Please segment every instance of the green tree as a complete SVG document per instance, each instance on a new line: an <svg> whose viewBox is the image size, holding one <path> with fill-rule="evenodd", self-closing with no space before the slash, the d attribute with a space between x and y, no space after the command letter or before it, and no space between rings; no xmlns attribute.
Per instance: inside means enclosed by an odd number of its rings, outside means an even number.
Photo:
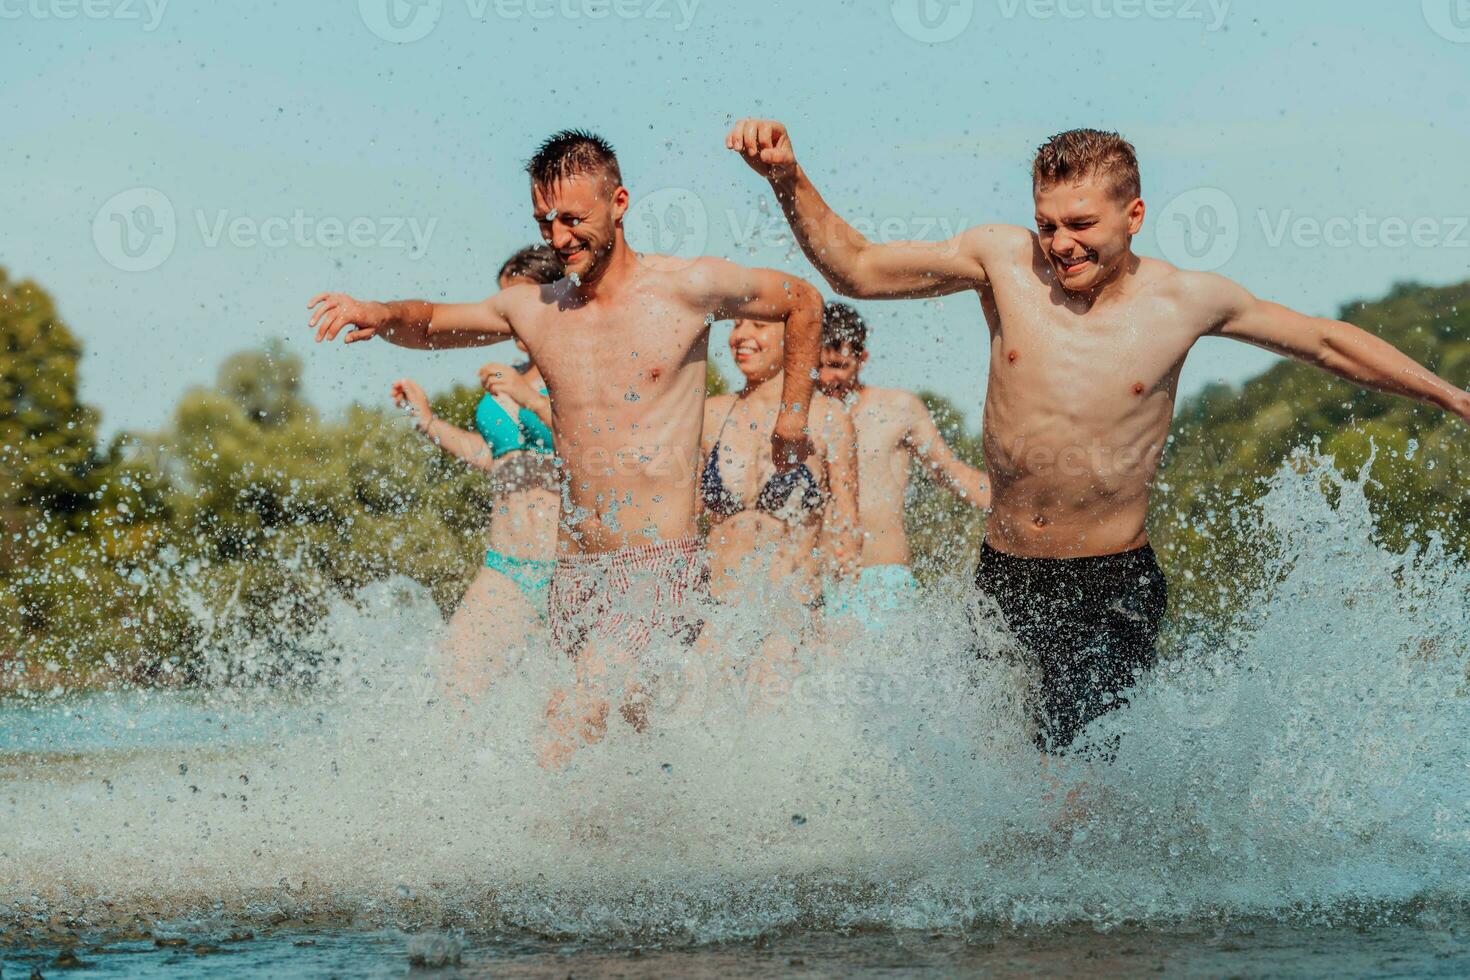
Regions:
<svg viewBox="0 0 1470 980"><path fill-rule="evenodd" d="M51 297L31 281L14 282L0 268L0 535L0 576L32 562L63 534L80 528L93 508L93 497L102 481L103 460L99 454L96 435L97 413L79 401L77 367L82 349L68 328L58 319Z"/></svg>
<svg viewBox="0 0 1470 980"><path fill-rule="evenodd" d="M973 567L978 558L985 531L985 520L982 514L933 481L920 466L915 466L905 513L905 523L910 542L916 575L929 580ZM963 413L949 400L931 392L920 392L919 396L930 412L942 436L960 458L974 467L984 469L981 439L967 432Z"/></svg>
<svg viewBox="0 0 1470 980"><path fill-rule="evenodd" d="M1257 503L1269 478L1299 447L1333 459L1340 471L1354 476L1376 450L1367 492L1381 539L1395 550L1437 534L1456 553L1470 558L1470 431L1455 417L1401 398L1365 391L1301 363L1283 361L1237 388L1216 384L1182 404L1153 499L1149 531L1174 584L1175 604L1209 620L1226 620L1261 585L1259 557L1272 545L1259 526ZM1380 301L1346 303L1338 317L1379 335L1460 387L1470 386L1470 283L1438 288L1400 282Z"/></svg>

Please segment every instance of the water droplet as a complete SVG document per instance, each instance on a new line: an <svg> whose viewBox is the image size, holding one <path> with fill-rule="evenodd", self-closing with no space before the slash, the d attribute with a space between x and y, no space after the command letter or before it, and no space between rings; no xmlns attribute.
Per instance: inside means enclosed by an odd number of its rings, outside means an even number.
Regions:
<svg viewBox="0 0 1470 980"><path fill-rule="evenodd" d="M795 813L791 818L791 822L793 826L802 826L807 822L805 817Z"/></svg>
<svg viewBox="0 0 1470 980"><path fill-rule="evenodd" d="M671 764L666 762L661 765L662 771L666 773L671 773L673 768Z"/></svg>
<svg viewBox="0 0 1470 980"><path fill-rule="evenodd" d="M630 389L624 396L624 400L628 402L637 402L640 400L640 396L634 391Z"/></svg>

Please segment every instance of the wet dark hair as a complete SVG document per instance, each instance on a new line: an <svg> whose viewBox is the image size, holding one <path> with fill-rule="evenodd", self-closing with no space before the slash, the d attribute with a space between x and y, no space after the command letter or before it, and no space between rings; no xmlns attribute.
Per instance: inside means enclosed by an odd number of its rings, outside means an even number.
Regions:
<svg viewBox="0 0 1470 980"><path fill-rule="evenodd" d="M1038 148L1033 164L1033 184L1038 187L1078 181L1094 175L1106 180L1113 197L1126 202L1141 196L1141 179L1134 147L1117 133L1090 129L1075 129L1055 135Z"/></svg>
<svg viewBox="0 0 1470 980"><path fill-rule="evenodd" d="M840 302L829 302L824 306L822 325L822 344L825 349L839 349L846 345L854 355L863 353L866 348L867 326L860 313L851 305Z"/></svg>
<svg viewBox="0 0 1470 980"><path fill-rule="evenodd" d="M561 263L553 249L547 245L526 246L509 257L500 268L497 279L509 277L527 278L539 284L546 285L552 284L562 278L564 273Z"/></svg>
<svg viewBox="0 0 1470 980"><path fill-rule="evenodd" d="M620 170L613 147L601 137L584 130L569 129L557 132L543 142L525 168L536 188L547 188L562 180L589 173L603 174L615 188L623 183Z"/></svg>

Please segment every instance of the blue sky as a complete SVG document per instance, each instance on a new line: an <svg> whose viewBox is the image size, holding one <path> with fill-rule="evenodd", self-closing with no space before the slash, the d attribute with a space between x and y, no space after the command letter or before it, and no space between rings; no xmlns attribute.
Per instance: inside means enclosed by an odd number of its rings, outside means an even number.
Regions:
<svg viewBox="0 0 1470 980"><path fill-rule="evenodd" d="M1138 250L1215 267L1261 294L1319 314L1408 278L1436 284L1470 278L1470 105L1470 0L1356 4L1311 0L865 0L799 3L688 0L404 0L224 4L182 0L0 0L0 89L5 121L0 168L0 266L45 285L86 347L82 394L103 412L105 431L162 426L187 386L209 382L224 355L281 336L305 357L311 398L329 411L354 400L385 402L390 381L407 374L434 388L470 378L479 362L511 351L416 354L379 344L317 349L305 333L306 299L329 287L373 297L473 298L489 293L501 258L537 237L521 166L540 138L567 125L593 128L615 143L633 196L653 203L667 243L814 275L773 216L768 190L721 145L726 127L741 115L775 116L789 125L803 163L835 207L889 237L933 237L974 222L1031 223L1028 158L1047 135L1081 124L1120 130L1138 146L1150 214ZM938 302L865 304L874 331L871 382L933 389L957 401L977 424L987 359L977 302L968 294ZM1183 386L1249 377L1272 361L1254 349L1211 340L1194 353ZM717 363L734 375L717 327Z"/></svg>

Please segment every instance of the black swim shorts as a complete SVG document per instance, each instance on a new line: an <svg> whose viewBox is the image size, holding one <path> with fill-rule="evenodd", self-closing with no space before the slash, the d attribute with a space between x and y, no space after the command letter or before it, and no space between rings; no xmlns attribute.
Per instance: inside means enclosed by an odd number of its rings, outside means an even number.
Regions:
<svg viewBox="0 0 1470 980"><path fill-rule="evenodd" d="M1092 720L1128 703L1122 695L1156 662L1154 644L1167 604L1167 583L1150 546L1112 555L1075 558L1028 558L1001 553L986 543L976 573L976 588L996 601L1009 629L1040 669L1040 687L1034 703L1037 747L1049 754L1065 750Z"/></svg>

